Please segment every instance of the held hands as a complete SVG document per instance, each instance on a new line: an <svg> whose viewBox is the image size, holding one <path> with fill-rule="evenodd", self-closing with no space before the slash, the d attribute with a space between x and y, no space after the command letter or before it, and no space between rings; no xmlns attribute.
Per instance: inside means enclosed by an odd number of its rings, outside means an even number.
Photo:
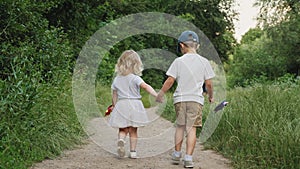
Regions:
<svg viewBox="0 0 300 169"><path fill-rule="evenodd" d="M156 98L156 102L162 103L164 101L163 96L164 98L164 93L161 91L160 91L157 96Z"/></svg>

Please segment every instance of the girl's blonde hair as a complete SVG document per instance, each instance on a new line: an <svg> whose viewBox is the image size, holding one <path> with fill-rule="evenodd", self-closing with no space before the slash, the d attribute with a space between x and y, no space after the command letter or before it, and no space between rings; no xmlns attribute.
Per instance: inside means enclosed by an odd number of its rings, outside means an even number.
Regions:
<svg viewBox="0 0 300 169"><path fill-rule="evenodd" d="M124 76L129 74L132 73L136 75L141 76L142 74L143 69L143 65L139 55L133 50L127 50L123 52L119 58L115 67L115 71L118 75L122 75Z"/></svg>

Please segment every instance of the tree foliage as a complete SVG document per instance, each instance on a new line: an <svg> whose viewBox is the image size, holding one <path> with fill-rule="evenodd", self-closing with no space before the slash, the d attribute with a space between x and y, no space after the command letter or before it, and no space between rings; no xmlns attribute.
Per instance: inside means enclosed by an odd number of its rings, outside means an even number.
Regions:
<svg viewBox="0 0 300 169"><path fill-rule="evenodd" d="M214 1L207 0L201 1L188 1L184 0L176 1L166 1L156 0L150 2L146 0L142 1L123 1L116 6L112 6L114 10L118 14L123 14L123 16L131 13L140 12L147 12L152 11L168 13L185 19L191 22L201 30L202 30L214 45L222 61L227 61L230 54L233 53L233 44L235 44L235 40L233 37L233 20L236 14L230 7L233 2L229 1L214 0ZM160 48L176 54L176 46L177 40L172 38L159 35L147 35L135 36L126 39L113 49L112 55L108 56L107 62L114 65L121 52L129 48L131 48L138 51L145 48ZM102 69L100 67L99 76L102 82L110 83L112 76L104 76L102 74L108 70L107 67L111 67L110 74L112 75L113 70L113 66L106 65L101 63ZM149 77L153 71L146 71L144 74L145 79L149 79L155 86L160 86L164 78L160 77L161 80L157 81ZM154 58L152 62L158 62ZM115 16L120 18L120 15Z"/></svg>
<svg viewBox="0 0 300 169"><path fill-rule="evenodd" d="M233 37L234 28L233 27L233 20L235 19L236 13L231 7L234 1L232 0L215 0L189 1L185 0L173 1L153 0L155 1L143 0L136 1L130 0L112 0L108 1L104 0L97 0L86 2L66 0L56 2L48 11L43 14L49 22L49 25L56 27L62 27L64 31L68 34L68 38L75 48L77 54L78 54L85 42L93 33L106 24L113 20L130 14L144 12L159 12L168 13L185 19L191 22L204 32L214 45L222 61L227 61L229 55L233 53L233 44L237 43ZM167 50L176 53L176 39L171 38L158 35L151 35L144 35L127 38L119 44L113 47L111 52L100 66L98 76L101 82L108 84L110 83L113 76L113 71L116 60L124 50L131 48L137 51L146 48L158 48ZM147 76L148 72L145 72L145 76ZM75 54L75 60L77 57Z"/></svg>
<svg viewBox="0 0 300 169"><path fill-rule="evenodd" d="M273 43L270 45L270 49L277 49L280 56L286 58L287 70L290 74L291 73L300 75L300 42L299 38L300 34L300 1L294 0L258 0L256 4L261 7L259 20L265 31L268 32L268 37L272 39Z"/></svg>
<svg viewBox="0 0 300 169"><path fill-rule="evenodd" d="M242 86L246 86L252 84L253 82L257 82L274 80L278 77L282 76L286 73L287 67L285 58L279 56L276 50L266 50L273 41L266 36L262 30L257 29L253 29L244 35L242 41L243 43L238 46L234 54L234 58L231 64L231 67L229 71L228 76L229 81L228 82L229 87Z"/></svg>
<svg viewBox="0 0 300 169"><path fill-rule="evenodd" d="M300 34L300 2L291 0L257 0L256 5L261 8L258 18L260 22L260 28L252 29L242 37L241 44L237 46L232 63L229 69L229 81L230 87L242 85L241 86L247 85L252 81L256 81L257 79L270 80L274 80L288 73L295 75L295 76L300 74L300 42L299 38Z"/></svg>

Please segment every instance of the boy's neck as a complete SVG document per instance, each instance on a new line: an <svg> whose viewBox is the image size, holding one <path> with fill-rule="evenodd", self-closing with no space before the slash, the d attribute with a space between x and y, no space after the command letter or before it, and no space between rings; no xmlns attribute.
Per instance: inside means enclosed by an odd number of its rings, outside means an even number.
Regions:
<svg viewBox="0 0 300 169"><path fill-rule="evenodd" d="M197 52L195 51L188 51L183 54L197 54Z"/></svg>
<svg viewBox="0 0 300 169"><path fill-rule="evenodd" d="M188 49L186 49L183 54L197 54L196 50Z"/></svg>

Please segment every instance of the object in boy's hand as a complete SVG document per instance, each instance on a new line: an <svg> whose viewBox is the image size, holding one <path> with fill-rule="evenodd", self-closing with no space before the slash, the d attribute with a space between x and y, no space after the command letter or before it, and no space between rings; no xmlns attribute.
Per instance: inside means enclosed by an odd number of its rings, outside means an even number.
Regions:
<svg viewBox="0 0 300 169"><path fill-rule="evenodd" d="M220 104L215 107L214 112L217 112L221 110L226 106L228 106L226 105L230 102L224 101L223 100Z"/></svg>
<svg viewBox="0 0 300 169"><path fill-rule="evenodd" d="M108 105L107 111L106 109L105 116L111 115L109 114L112 112L113 106L111 104L109 107Z"/></svg>

